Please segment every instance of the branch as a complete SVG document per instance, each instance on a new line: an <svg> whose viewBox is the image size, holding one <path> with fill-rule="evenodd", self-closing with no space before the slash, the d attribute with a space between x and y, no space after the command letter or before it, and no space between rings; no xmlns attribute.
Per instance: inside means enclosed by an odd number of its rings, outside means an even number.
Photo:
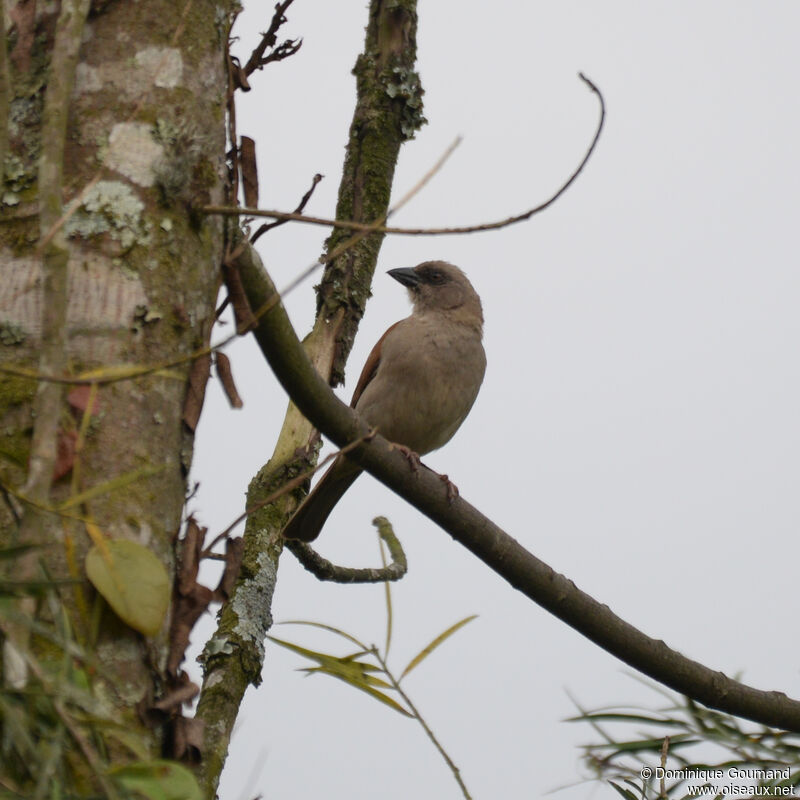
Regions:
<svg viewBox="0 0 800 800"><path fill-rule="evenodd" d="M445 488L436 474L428 470L410 471L404 456L378 435L354 448L350 455L359 465L425 514L518 590L614 656L661 683L712 708L774 727L800 732L800 703L779 692L766 692L749 687L684 656L633 627L533 555L461 497L449 502ZM276 302L260 321L253 333L273 372L299 409L318 429L340 447L369 431L353 410L339 400L315 370L302 347L281 304ZM254 259L242 274L243 283L252 306L260 307L275 297L275 289L267 273L256 268Z"/></svg>
<svg viewBox="0 0 800 800"><path fill-rule="evenodd" d="M416 23L416 0L371 0L363 52L356 65L357 97L339 190L337 217L385 223L397 157L401 145L421 122L419 85L414 70ZM280 532L294 506L293 498L285 497L249 515L244 536L244 550L240 575L230 597L219 612L217 631L207 644L203 653L204 682L195 717L207 721L204 760L200 767L201 782L207 795L213 797L241 701L248 686L260 684L264 655L263 642L271 621L270 611L283 540ZM326 244L326 269L319 292L318 317L307 344L319 371L339 377L365 304L383 234L368 231L345 235L334 229ZM254 505L303 470L311 460L317 438L307 420L290 404L272 457L251 481L247 497L248 507ZM392 96L388 89L401 73L407 78L405 94ZM248 245L241 258L232 251L229 256L238 263L255 250ZM256 319L267 310L260 306L255 311Z"/></svg>
<svg viewBox="0 0 800 800"><path fill-rule="evenodd" d="M263 68L267 63L282 60L296 53L302 45L302 39L298 40L288 39L276 47L278 29L287 21L285 13L294 0L286 0L277 4L268 30L263 34L260 43L253 51L246 65L242 68L245 75L249 76L255 71ZM271 53L265 57L264 53L268 47L273 49Z"/></svg>
<svg viewBox="0 0 800 800"><path fill-rule="evenodd" d="M64 237L54 238L52 232L62 213L62 192L67 120L83 28L89 9L89 0L74 0L63 4L59 15L44 104L42 132L42 152L39 165L40 230L43 282L41 351L38 368L40 372L57 374L63 371L66 358L67 267L69 256L69 248ZM37 500L46 500L49 493L56 456L56 435L61 407L61 386L53 383L42 383L38 386L33 408L34 423L28 477L25 492Z"/></svg>
<svg viewBox="0 0 800 800"><path fill-rule="evenodd" d="M295 221L347 230L405 235L427 236L464 234L497 230L528 220L533 216L545 210L564 194L581 173L592 155L599 140L605 120L605 105L603 97L597 86L580 72L579 76L598 97L600 104L600 118L592 141L579 165L557 191L545 201L519 214L497 221L465 226L451 227L413 228L382 226L348 220L333 220L325 218L307 216L300 213L214 205L203 206L199 209L204 213L237 216L267 217L282 221Z"/></svg>
<svg viewBox="0 0 800 800"><path fill-rule="evenodd" d="M317 185L324 177L322 174L316 173L313 178L311 186L301 199L298 205L293 213L297 214L301 214L312 195ZM288 219L278 219L271 223L266 223L260 226L258 230L251 236L250 243L254 244L264 233L289 221Z"/></svg>
<svg viewBox="0 0 800 800"><path fill-rule="evenodd" d="M83 29L89 10L90 0L64 0L58 18L42 113L41 150L38 177L39 199L39 253L42 259L42 304L41 337L38 371L46 374L63 372L66 364L69 247L63 234L54 237L53 232L62 213L64 159L69 111ZM25 507L20 526L20 541L25 544L46 540L53 521L40 513L36 504L48 504L57 456L57 445L63 390L59 383L38 382L32 408L33 424L26 482L22 493L29 496L34 503ZM18 646L28 642L29 631L14 625L14 634L3 643L4 657L10 660ZM16 568L21 578L30 578L35 571L36 556L31 551L20 558ZM31 597L19 600L22 612L32 615L35 609ZM0 162L0 175L4 175L4 162ZM2 47L7 46L3 36ZM6 125L5 117L0 124Z"/></svg>
<svg viewBox="0 0 800 800"><path fill-rule="evenodd" d="M295 540L285 540L284 547L293 553L304 568L313 574L321 581L331 581L339 583L375 583L400 580L407 573L407 558L387 519L378 516L373 521L379 531L380 536L387 546L393 562L383 568L350 568L336 565L321 556L308 544Z"/></svg>

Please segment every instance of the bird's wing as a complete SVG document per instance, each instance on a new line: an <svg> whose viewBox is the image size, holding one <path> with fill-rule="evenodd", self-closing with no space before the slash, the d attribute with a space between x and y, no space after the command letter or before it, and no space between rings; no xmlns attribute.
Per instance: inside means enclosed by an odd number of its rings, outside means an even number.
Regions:
<svg viewBox="0 0 800 800"><path fill-rule="evenodd" d="M382 344L387 337L402 320L389 327L374 346L365 363L352 397L350 405L354 409L357 403L367 386L376 375L381 359Z"/></svg>

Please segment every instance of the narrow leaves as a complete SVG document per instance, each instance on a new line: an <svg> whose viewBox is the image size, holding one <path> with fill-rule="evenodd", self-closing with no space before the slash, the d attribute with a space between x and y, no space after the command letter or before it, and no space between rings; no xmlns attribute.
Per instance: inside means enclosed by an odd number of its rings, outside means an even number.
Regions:
<svg viewBox="0 0 800 800"><path fill-rule="evenodd" d="M473 614L461 620L453 625L435 638L412 659L401 674L399 680L401 680L417 666L440 645L453 634L462 627L477 617L477 615Z"/></svg>

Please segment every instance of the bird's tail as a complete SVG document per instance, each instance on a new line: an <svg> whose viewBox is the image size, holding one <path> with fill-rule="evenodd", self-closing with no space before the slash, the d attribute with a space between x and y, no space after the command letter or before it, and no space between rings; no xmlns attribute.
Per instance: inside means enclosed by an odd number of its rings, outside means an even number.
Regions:
<svg viewBox="0 0 800 800"><path fill-rule="evenodd" d="M345 492L362 472L361 468L353 462L340 455L299 507L283 530L283 537L309 542L316 539L332 510Z"/></svg>

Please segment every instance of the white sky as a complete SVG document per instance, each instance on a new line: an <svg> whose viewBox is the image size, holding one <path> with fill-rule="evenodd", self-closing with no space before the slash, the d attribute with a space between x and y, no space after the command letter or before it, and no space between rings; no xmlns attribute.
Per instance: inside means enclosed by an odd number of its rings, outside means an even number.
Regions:
<svg viewBox="0 0 800 800"><path fill-rule="evenodd" d="M761 687L800 696L796 627L800 457L799 278L796 252L800 177L797 37L800 3L722 0L495 3L420 0L419 63L429 123L401 153L394 197L407 192L459 133L465 141L432 184L393 220L401 226L464 224L500 219L547 199L578 163L595 130L598 102L576 75L582 70L602 89L609 109L605 133L583 176L555 206L528 223L494 233L448 238L394 238L385 240L368 309L351 357L346 398L373 343L389 324L409 312L405 293L384 271L438 257L465 268L484 301L488 372L476 406L453 442L424 461L454 479L464 496L545 561L642 630L700 661ZM405 686L459 767L474 798L536 798L581 776L576 745L592 738L589 729L560 721L574 713L567 689L586 706L659 700L627 675L626 667L520 595L421 515L367 476L343 500L319 540L320 552L341 564L376 565L377 547L370 521L378 512L389 516L409 555L410 573L394 587L395 635L391 658L398 670L435 635L466 614L480 614L409 677ZM269 646L262 687L246 698L219 793L222 800L330 797L350 800L461 797L451 774L418 726L336 680L300 677L301 658ZM305 38L299 55L252 77L253 91L239 104L239 132L257 139L263 207L292 210L317 171L327 175L306 210L332 216L355 92L351 69L363 43L366 3L296 1L281 34ZM199 433L194 475L203 485L193 507L214 533L240 514L248 481L270 455L287 400L251 341L230 350L245 410L229 411L216 385L211 386ZM383 642L383 588L320 584L285 554L273 607L276 619L310 619L335 625L374 643ZM260 251L279 288L317 257L328 230L288 224L261 239ZM238 28L243 61L269 21L273 4L249 3ZM286 302L301 337L312 324L314 300L311 280ZM284 626L275 635L344 653L337 640ZM567 800L588 796L583 786L559 794Z"/></svg>

